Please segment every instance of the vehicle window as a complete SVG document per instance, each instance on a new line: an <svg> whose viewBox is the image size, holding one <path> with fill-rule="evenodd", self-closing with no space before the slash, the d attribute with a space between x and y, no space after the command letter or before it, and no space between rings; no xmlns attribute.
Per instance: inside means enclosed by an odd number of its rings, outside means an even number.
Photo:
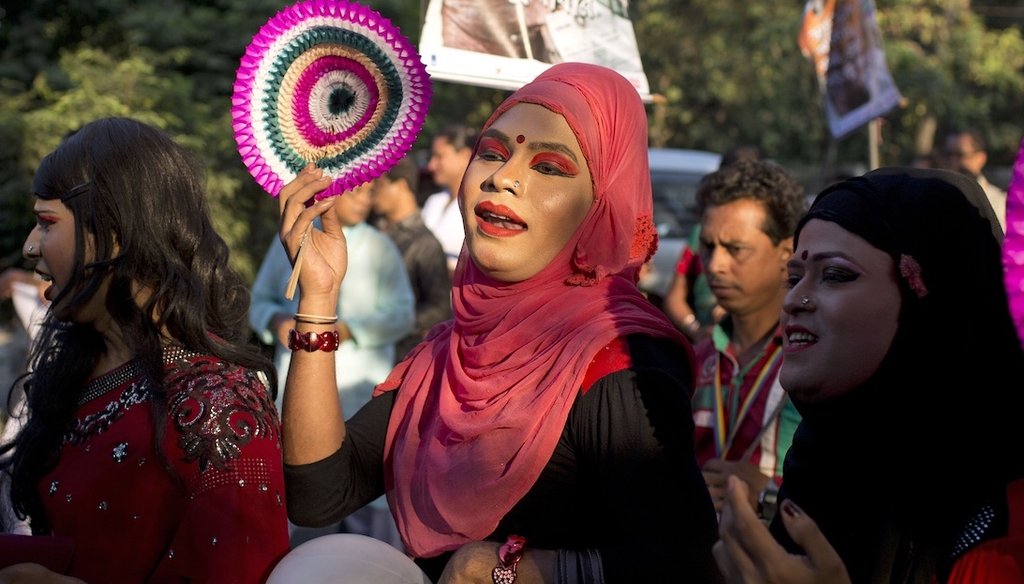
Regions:
<svg viewBox="0 0 1024 584"><path fill-rule="evenodd" d="M652 177L654 220L660 238L687 238L698 221L696 205L696 188L702 176L682 173L667 173L653 172Z"/></svg>

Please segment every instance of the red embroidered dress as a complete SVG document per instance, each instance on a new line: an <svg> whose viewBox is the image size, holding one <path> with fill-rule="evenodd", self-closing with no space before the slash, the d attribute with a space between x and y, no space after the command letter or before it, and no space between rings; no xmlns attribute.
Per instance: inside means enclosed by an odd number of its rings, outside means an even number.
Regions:
<svg viewBox="0 0 1024 584"><path fill-rule="evenodd" d="M149 398L153 389L135 360L91 382L79 403L55 470L39 483L54 534L75 539L75 551L69 573L90 583L139 582L235 582L248 584L265 580L273 566L289 550L278 417L262 380L253 372L209 357L171 348L165 355L167 409L161 458L156 451Z"/></svg>

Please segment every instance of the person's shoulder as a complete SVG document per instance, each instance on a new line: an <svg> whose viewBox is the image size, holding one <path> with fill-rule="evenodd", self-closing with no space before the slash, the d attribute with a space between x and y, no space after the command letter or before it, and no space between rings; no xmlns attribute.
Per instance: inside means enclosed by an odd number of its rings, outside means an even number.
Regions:
<svg viewBox="0 0 1024 584"><path fill-rule="evenodd" d="M615 340L599 354L591 365L588 376L592 381L592 386L631 384L656 377L684 384L689 387L691 366L689 353L685 347L670 339L653 337L645 334L632 334Z"/></svg>
<svg viewBox="0 0 1024 584"><path fill-rule="evenodd" d="M671 339L655 337L644 334L633 334L624 338L629 349L633 363L632 368L638 370L646 370L651 369L675 372L680 371L690 371L690 354L686 347Z"/></svg>
<svg viewBox="0 0 1024 584"><path fill-rule="evenodd" d="M165 382L169 395L189 394L196 395L202 394L211 398L222 398L228 395L233 395L248 402L252 397L267 394L268 381L265 374L224 360L214 355L192 352L185 349L173 349L165 360Z"/></svg>
<svg viewBox="0 0 1024 584"><path fill-rule="evenodd" d="M602 419L611 413L615 418L642 416L653 403L661 410L661 415L688 414L689 403L692 392L692 378L689 353L686 348L671 340L652 337L644 334L633 334L616 340L624 349L629 362L620 364L597 376L592 363L588 377L597 377L588 388L584 387L573 408L575 423L592 419Z"/></svg>
<svg viewBox="0 0 1024 584"><path fill-rule="evenodd" d="M989 181L985 175L979 175L977 181L988 197L1001 199L1004 198L1008 195L1004 190Z"/></svg>
<svg viewBox="0 0 1024 584"><path fill-rule="evenodd" d="M439 191L427 197L424 201L421 212L436 206L443 207L447 205L451 197L447 191Z"/></svg>
<svg viewBox="0 0 1024 584"><path fill-rule="evenodd" d="M411 226L409 230L413 240L419 245L425 247L436 248L440 253L444 253L440 242L434 233L423 223L419 222L418 224Z"/></svg>
<svg viewBox="0 0 1024 584"><path fill-rule="evenodd" d="M279 435L279 423L276 409L271 399L266 377L261 373L223 360L213 355L196 353L179 348L176 353L171 355L165 367L165 384L167 388L169 421L181 438L177 443L184 451L186 462L198 462L202 468L212 465L223 470L231 460L239 457L243 447L254 438L262 437L277 440Z"/></svg>

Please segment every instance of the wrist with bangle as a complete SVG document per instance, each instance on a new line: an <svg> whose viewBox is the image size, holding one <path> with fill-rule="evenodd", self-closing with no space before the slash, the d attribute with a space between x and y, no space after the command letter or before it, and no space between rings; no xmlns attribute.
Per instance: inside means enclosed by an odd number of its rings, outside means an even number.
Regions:
<svg viewBox="0 0 1024 584"><path fill-rule="evenodd" d="M778 500L779 488L774 482L770 481L759 493L757 497L757 517L766 523L771 523L778 509Z"/></svg>
<svg viewBox="0 0 1024 584"><path fill-rule="evenodd" d="M298 351L313 352L320 351L329 353L337 350L341 343L340 335L337 329L316 332L312 331L300 332L293 328L288 333L288 348L292 351ZM303 324L321 326L328 326L337 324L339 318L336 314L332 316L325 316L299 313L295 313L294 318L296 325Z"/></svg>
<svg viewBox="0 0 1024 584"><path fill-rule="evenodd" d="M694 313L690 313L690 314L683 318L682 326L685 332L690 332L691 334L695 334L700 331L701 325Z"/></svg>
<svg viewBox="0 0 1024 584"><path fill-rule="evenodd" d="M325 316L300 313L294 313L293 319L297 323L324 325L329 325L336 324L339 319L337 314L330 316Z"/></svg>

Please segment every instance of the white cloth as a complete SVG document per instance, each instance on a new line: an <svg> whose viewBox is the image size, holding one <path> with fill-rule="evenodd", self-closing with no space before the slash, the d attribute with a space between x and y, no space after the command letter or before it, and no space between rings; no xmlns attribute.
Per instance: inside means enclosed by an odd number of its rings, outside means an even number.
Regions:
<svg viewBox="0 0 1024 584"><path fill-rule="evenodd" d="M979 175L977 179L992 207L1003 231L1006 232L1006 215L1007 193L991 183L987 179L984 175Z"/></svg>
<svg viewBox="0 0 1024 584"><path fill-rule="evenodd" d="M353 534L334 534L316 538L298 546L282 558L268 578L267 584L318 584L339 583L404 584L431 584L429 580L412 560L395 548L377 540Z"/></svg>
<svg viewBox="0 0 1024 584"><path fill-rule="evenodd" d="M12 299L16 313L21 323L27 331L30 341L35 339L48 310L49 303L40 298L39 288L35 285L15 281L12 285Z"/></svg>
<svg viewBox="0 0 1024 584"><path fill-rule="evenodd" d="M31 535L31 528L27 520L20 520L14 511L12 502L10 498L10 477L5 473L0 473L0 528L0 532L22 535ZM24 425L26 418L24 394L19 392L18 398L13 406L0 436L0 445L5 445L14 440L17 434ZM13 451L6 454L11 457Z"/></svg>
<svg viewBox="0 0 1024 584"><path fill-rule="evenodd" d="M347 240L349 258L347 272L341 286L338 310L339 319L347 325L354 339L343 342L336 353L337 384L345 417L350 417L371 399L373 388L389 374L394 362L394 344L411 330L413 325L415 300L401 256L390 238L364 223L343 229ZM275 364L279 375L277 405L280 410L291 352L277 341L276 332L270 329L271 320L276 313L295 314L298 302L298 293L292 301L284 300L284 292L292 269L282 245L276 239L266 254L253 286L249 322L262 341L275 346Z"/></svg>
<svg viewBox="0 0 1024 584"><path fill-rule="evenodd" d="M429 196L424 203L421 214L424 223L436 237L444 250L450 271L454 271L457 261L462 249L465 235L463 220L458 204L447 191L442 191Z"/></svg>
<svg viewBox="0 0 1024 584"><path fill-rule="evenodd" d="M37 338L39 330L48 310L49 303L40 298L38 286L21 282L13 282L12 287L12 298L16 314L27 332L30 344ZM10 496L10 482L7 473L1 473L0 479L0 526L8 533L31 536L31 529L27 520L19 520L15 514ZM26 422L25 401L24 395L19 388L18 393L12 405L0 436L0 445L5 445L13 441ZM0 407L6 408L7 403L6 399ZM8 456L13 454L9 451Z"/></svg>

